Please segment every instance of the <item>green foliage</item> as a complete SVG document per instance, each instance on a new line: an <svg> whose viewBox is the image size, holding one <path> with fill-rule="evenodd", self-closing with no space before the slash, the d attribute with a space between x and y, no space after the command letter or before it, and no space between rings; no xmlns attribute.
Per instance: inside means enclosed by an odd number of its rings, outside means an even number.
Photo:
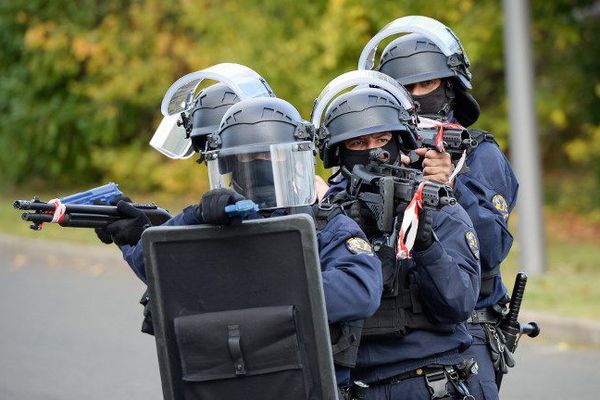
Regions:
<svg viewBox="0 0 600 400"><path fill-rule="evenodd" d="M461 39L471 60L475 95L484 111L477 127L493 131L506 150L508 127L504 75L501 2L465 0L427 1L336 0L298 1L131 0L98 0L66 1L16 0L0 3L0 112L0 182L13 185L35 178L62 185L89 184L109 179L133 185L136 190L190 190L184 186L200 172L192 162L171 163L146 146L161 118L158 106L168 86L183 74L221 62L235 62L247 65L265 77L279 96L293 102L307 118L314 99L327 82L342 72L354 69L362 47L384 24L402 15L419 14L434 17L451 26ZM595 17L576 19L577 11L594 2L575 0L531 0L532 34L535 55L538 117L546 165L554 169L569 167L559 158L595 172L596 182L600 182L599 130L598 25Z"/></svg>

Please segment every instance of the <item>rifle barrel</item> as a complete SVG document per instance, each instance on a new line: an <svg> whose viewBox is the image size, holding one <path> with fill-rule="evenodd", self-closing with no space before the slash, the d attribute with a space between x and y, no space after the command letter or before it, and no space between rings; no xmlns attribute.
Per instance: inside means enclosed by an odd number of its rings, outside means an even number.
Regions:
<svg viewBox="0 0 600 400"><path fill-rule="evenodd" d="M119 218L106 215L81 214L75 213L72 214L65 214L63 221L58 224L64 227L70 227L93 228L103 227ZM22 213L22 219L37 225L44 223L50 223L54 215L46 213Z"/></svg>
<svg viewBox="0 0 600 400"><path fill-rule="evenodd" d="M44 211L53 212L55 208L53 205L43 202L27 200L16 200L13 204L14 209L27 210Z"/></svg>
<svg viewBox="0 0 600 400"><path fill-rule="evenodd" d="M92 205L70 204L65 204L65 213L68 214L76 213L87 214L102 215L119 216L116 206L110 205ZM15 209L36 211L39 212L54 212L55 205L44 202L24 200L17 200L12 204ZM132 205L141 210L155 210L159 207L153 204L134 204Z"/></svg>

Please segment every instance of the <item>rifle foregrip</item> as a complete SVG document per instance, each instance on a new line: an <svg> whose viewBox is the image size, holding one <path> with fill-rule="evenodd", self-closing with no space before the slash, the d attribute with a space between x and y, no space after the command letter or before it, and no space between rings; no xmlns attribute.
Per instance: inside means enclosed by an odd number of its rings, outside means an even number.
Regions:
<svg viewBox="0 0 600 400"><path fill-rule="evenodd" d="M510 303L510 310L506 317L507 322L513 324L518 324L518 317L524 295L526 285L527 281L527 275L523 272L519 272L515 279L515 284L512 293Z"/></svg>

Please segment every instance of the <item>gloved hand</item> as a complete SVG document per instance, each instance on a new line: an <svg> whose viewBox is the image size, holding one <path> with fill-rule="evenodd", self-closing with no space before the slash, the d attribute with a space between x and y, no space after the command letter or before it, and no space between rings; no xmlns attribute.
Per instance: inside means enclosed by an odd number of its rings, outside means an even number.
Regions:
<svg viewBox="0 0 600 400"><path fill-rule="evenodd" d="M398 280L399 270L397 262L395 249L387 245L381 245L379 249L376 253L382 264L383 286L383 296L393 296L397 294L398 288Z"/></svg>
<svg viewBox="0 0 600 400"><path fill-rule="evenodd" d="M501 329L491 324L482 324L487 337L490 349L490 353L493 364L495 370L504 374L508 373L508 368L511 368L515 366L515 361L513 355L505 345L506 339Z"/></svg>
<svg viewBox="0 0 600 400"><path fill-rule="evenodd" d="M423 251L428 249L432 245L434 240L432 226L433 218L431 212L427 210L422 210L419 216L419 223L416 237L415 242L413 248L416 251Z"/></svg>
<svg viewBox="0 0 600 400"><path fill-rule="evenodd" d="M110 235L115 244L119 246L128 245L135 245L139 241L144 230L152 225L147 216L140 210L134 207L131 203L122 200L117 203L117 211L124 218L107 225L106 230Z"/></svg>
<svg viewBox="0 0 600 400"><path fill-rule="evenodd" d="M371 238L376 235L380 233L380 232L377 226L377 222L373 213L365 204L359 201L352 204L349 210L348 216L356 222L365 234L367 238Z"/></svg>
<svg viewBox="0 0 600 400"><path fill-rule="evenodd" d="M214 189L207 192L202 196L199 208L203 222L208 224L223 225L228 224L231 219L225 212L225 206L233 204L246 198L233 190L221 188L222 189Z"/></svg>
<svg viewBox="0 0 600 400"><path fill-rule="evenodd" d="M101 228L95 228L95 232L97 236L103 243L108 244L112 244L113 240L111 236L106 229L106 226ZM119 201L122 200L129 203L133 202L128 196L120 195L112 199L108 204L107 202L98 200L94 201L94 205L109 205L116 206Z"/></svg>

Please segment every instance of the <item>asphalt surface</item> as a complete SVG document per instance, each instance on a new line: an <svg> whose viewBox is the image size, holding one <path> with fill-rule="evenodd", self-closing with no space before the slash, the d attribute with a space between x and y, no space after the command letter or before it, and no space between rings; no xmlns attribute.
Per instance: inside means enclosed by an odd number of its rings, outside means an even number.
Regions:
<svg viewBox="0 0 600 400"><path fill-rule="evenodd" d="M76 399L149 400L162 398L156 351L153 338L140 332L142 307L137 303L145 288L121 258L117 249L65 245L0 236L0 400L67 400ZM600 386L600 351L544 342L543 338L536 341L523 339L517 355L518 366L504 379L501 399L597 399Z"/></svg>

